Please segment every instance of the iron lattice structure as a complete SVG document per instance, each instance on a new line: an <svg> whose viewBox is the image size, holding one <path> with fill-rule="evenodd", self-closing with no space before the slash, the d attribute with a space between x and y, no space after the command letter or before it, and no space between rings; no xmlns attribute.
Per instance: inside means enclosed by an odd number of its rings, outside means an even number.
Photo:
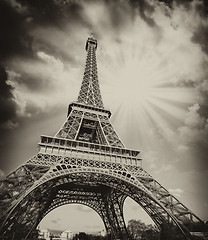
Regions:
<svg viewBox="0 0 208 240"><path fill-rule="evenodd" d="M123 215L123 204L126 197L130 197L140 205L153 220L159 228L177 233L174 239L192 239L191 231L196 231L196 226L200 226L204 223L192 212L174 197L148 173L142 167L138 151L125 148L111 124L109 120L111 113L104 108L99 87L96 60L97 41L93 37L89 37L86 44L87 57L83 80L77 101L70 104L66 121L55 136L41 136L38 154L27 161L20 167L6 177L1 181L0 200L0 221L1 225L0 232L1 239L30 239L31 234L42 219L52 210L64 204L77 203L89 206L99 214L103 221L110 239L131 239L128 234Z"/></svg>

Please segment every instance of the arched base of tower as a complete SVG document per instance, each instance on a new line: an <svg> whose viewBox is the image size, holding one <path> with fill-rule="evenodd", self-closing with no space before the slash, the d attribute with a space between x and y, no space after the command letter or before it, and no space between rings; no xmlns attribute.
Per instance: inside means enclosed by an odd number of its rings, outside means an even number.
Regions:
<svg viewBox="0 0 208 240"><path fill-rule="evenodd" d="M103 220L110 240L114 240L118 239L122 240L130 239L125 224L123 214L123 202L126 197L129 196L144 208L149 215L161 229L161 240L182 239L190 240L194 239L191 235L191 231L202 231L202 228L193 228L191 220L184 216L184 225L180 218L176 218L161 202L155 198L155 195L148 191L142 181L145 181L145 185L150 183L145 179L138 179L137 175L133 175L133 171L129 172L126 169L131 166L126 165L125 168L118 162L118 167L115 163L81 158L73 158L65 157L61 160L46 173L44 168L44 175L31 188L29 184L28 190L17 199L13 198L13 202L10 201L11 196L4 199L11 202L10 208L0 220L0 235L5 239L31 239L30 236L40 221L47 213L55 208L65 204L74 203L79 203L84 204L94 209L100 216ZM14 194L17 192L15 187L19 181L21 175L13 179L9 178L10 182L15 179L15 184L12 189ZM9 183L8 179L3 182L5 190ZM26 177L26 173L21 171L22 174ZM159 189L154 190L159 194ZM140 168L136 168L137 174ZM148 187L152 187L152 185L147 185ZM189 223L189 228L186 227Z"/></svg>

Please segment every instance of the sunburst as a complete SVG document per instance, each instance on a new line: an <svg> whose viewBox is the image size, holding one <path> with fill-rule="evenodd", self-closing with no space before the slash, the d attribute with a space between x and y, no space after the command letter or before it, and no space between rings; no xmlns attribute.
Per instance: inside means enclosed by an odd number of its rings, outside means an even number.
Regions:
<svg viewBox="0 0 208 240"><path fill-rule="evenodd" d="M104 84L100 83L103 89L104 101L112 109L114 114L113 119L116 123L122 136L127 139L129 134L129 128L134 128L134 134L138 136L140 142L148 142L146 131L151 128L176 130L183 123L189 107L194 102L193 93L193 88L176 86L175 80L179 74L175 68L166 69L167 65L163 64L164 60L156 57L151 58L147 52L142 57L138 58L139 54L135 54L130 58L129 53L123 52L124 56L122 57L123 61L115 63L113 67L106 69L107 74L103 74L106 78ZM125 126L129 125L128 130ZM114 58L112 62L117 61Z"/></svg>

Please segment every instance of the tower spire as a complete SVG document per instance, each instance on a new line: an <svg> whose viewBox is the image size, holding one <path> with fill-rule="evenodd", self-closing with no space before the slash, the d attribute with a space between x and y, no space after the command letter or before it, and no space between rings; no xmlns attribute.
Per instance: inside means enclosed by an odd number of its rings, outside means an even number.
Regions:
<svg viewBox="0 0 208 240"><path fill-rule="evenodd" d="M96 54L97 45L97 41L94 37L92 32L90 36L87 40L86 45L87 56L85 69L82 83L80 91L78 97L77 101L78 103L82 103L86 105L90 105L95 107L104 108L103 103L101 96L99 84L98 79L97 69Z"/></svg>

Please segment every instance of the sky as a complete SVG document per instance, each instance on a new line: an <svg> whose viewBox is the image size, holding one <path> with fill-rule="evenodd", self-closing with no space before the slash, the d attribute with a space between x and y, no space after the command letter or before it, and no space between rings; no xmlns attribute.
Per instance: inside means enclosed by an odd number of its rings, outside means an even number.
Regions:
<svg viewBox="0 0 208 240"><path fill-rule="evenodd" d="M85 41L92 32L98 41L97 57L99 81L105 108L112 111L111 122L126 147L140 150L144 168L160 183L203 220L208 220L208 188L207 184L208 170L208 23L208 1L172 0L117 0L113 1L73 0L0 0L0 28L2 33L0 41L0 176L4 177L37 153L37 145L41 135L55 135L66 118L68 104L76 100L82 80L86 58ZM83 218L82 230L90 229L88 219L91 218L91 229L102 229L103 225L97 214L85 206L75 205L54 210L41 223L43 228L70 228L76 232L82 224L76 222ZM147 219L146 215L129 199L125 203L126 221L132 218Z"/></svg>

